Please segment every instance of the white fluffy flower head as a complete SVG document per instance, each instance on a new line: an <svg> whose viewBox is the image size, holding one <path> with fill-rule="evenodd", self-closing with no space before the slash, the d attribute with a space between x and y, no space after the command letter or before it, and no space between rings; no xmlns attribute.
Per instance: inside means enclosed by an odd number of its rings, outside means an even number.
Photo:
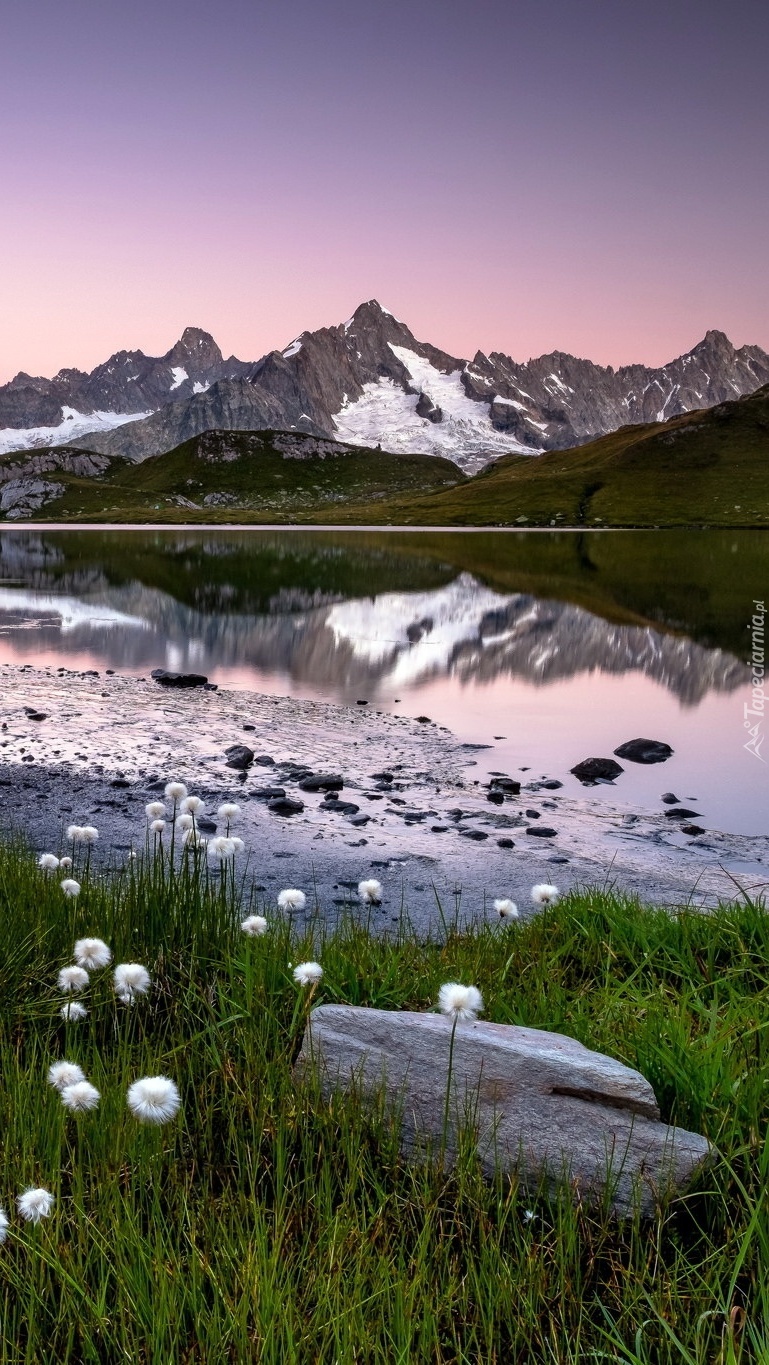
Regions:
<svg viewBox="0 0 769 1365"><path fill-rule="evenodd" d="M241 922L241 930L247 936L252 937L264 935L268 927L268 923L265 917L257 915L251 915Z"/></svg>
<svg viewBox="0 0 769 1365"><path fill-rule="evenodd" d="M151 821L149 828L154 834L162 834L166 827L166 821L161 818L156 818Z"/></svg>
<svg viewBox="0 0 769 1365"><path fill-rule="evenodd" d="M82 1068L77 1064L63 1060L50 1066L47 1074L49 1084L59 1091L63 1091L66 1087L71 1086L86 1079Z"/></svg>
<svg viewBox="0 0 769 1365"><path fill-rule="evenodd" d="M82 827L81 834L82 843L92 844L98 841L99 835L98 828L92 825L86 825Z"/></svg>
<svg viewBox="0 0 769 1365"><path fill-rule="evenodd" d="M66 966L58 972L58 989L65 993L79 992L87 987L90 979L87 971L82 966Z"/></svg>
<svg viewBox="0 0 769 1365"><path fill-rule="evenodd" d="M50 1215L55 1199L52 1193L41 1187L27 1189L17 1197L17 1206L21 1217L26 1221L36 1224Z"/></svg>
<svg viewBox="0 0 769 1365"><path fill-rule="evenodd" d="M375 879L366 879L358 883L358 893L361 900L364 904L377 905L381 903L383 891L381 883Z"/></svg>
<svg viewBox="0 0 769 1365"><path fill-rule="evenodd" d="M234 857L236 851L235 840L226 836L216 836L208 842L208 853L210 857L214 857L224 860L228 858Z"/></svg>
<svg viewBox="0 0 769 1365"><path fill-rule="evenodd" d="M195 821L193 816L188 812L184 812L177 817L175 822L178 829L185 832L194 830Z"/></svg>
<svg viewBox="0 0 769 1365"><path fill-rule="evenodd" d="M168 800L176 803L187 797L187 788L183 783L174 781L167 784L165 788L165 794Z"/></svg>
<svg viewBox="0 0 769 1365"><path fill-rule="evenodd" d="M61 1091L61 1098L63 1106L73 1112L87 1112L97 1108L101 1097L100 1092L90 1083L85 1079L66 1086Z"/></svg>
<svg viewBox="0 0 769 1365"><path fill-rule="evenodd" d="M76 962L80 967L90 971L101 969L108 966L111 962L112 954L107 944L102 939L94 937L86 937L76 941L73 954Z"/></svg>
<svg viewBox="0 0 769 1365"><path fill-rule="evenodd" d="M228 822L238 818L242 813L241 808L236 802L224 802L218 807L217 814L220 819Z"/></svg>
<svg viewBox="0 0 769 1365"><path fill-rule="evenodd" d="M63 856L59 861L59 868L62 870L69 870L72 866L72 858L68 856Z"/></svg>
<svg viewBox="0 0 769 1365"><path fill-rule="evenodd" d="M531 894L531 898L534 903L541 906L553 904L558 900L559 894L559 890L556 886L548 884L538 884L532 887Z"/></svg>
<svg viewBox="0 0 769 1365"><path fill-rule="evenodd" d="M446 983L439 988L438 1005L442 1013L457 1020L472 1021L484 1007L481 993L476 987L463 985L456 983Z"/></svg>
<svg viewBox="0 0 769 1365"><path fill-rule="evenodd" d="M295 888L289 888L281 890L278 894L277 899L278 908L284 911L303 911L306 905L306 896L304 892Z"/></svg>
<svg viewBox="0 0 769 1365"><path fill-rule="evenodd" d="M245 849L245 844L242 838L235 836L231 836L230 840L234 848L235 853L242 853Z"/></svg>
<svg viewBox="0 0 769 1365"><path fill-rule="evenodd" d="M81 886L75 879L69 878L65 878L60 884L64 895L72 898L76 897L80 894Z"/></svg>
<svg viewBox="0 0 769 1365"><path fill-rule="evenodd" d="M59 866L59 858L51 853L43 853L38 860L38 866L45 871L55 871Z"/></svg>
<svg viewBox="0 0 769 1365"><path fill-rule="evenodd" d="M323 970L320 964L316 962L305 962L297 965L293 970L293 978L296 984L301 986L318 984L323 976Z"/></svg>
<svg viewBox="0 0 769 1365"><path fill-rule="evenodd" d="M505 898L494 900L494 908L500 919L515 920L519 918L519 913L516 904L510 899Z"/></svg>
<svg viewBox="0 0 769 1365"><path fill-rule="evenodd" d="M9 1220L4 1208L0 1207L0 1244L5 1242L8 1234L9 1224Z"/></svg>
<svg viewBox="0 0 769 1365"><path fill-rule="evenodd" d="M70 824L66 830L66 839L70 842L76 843L84 841L84 832L83 827L76 824Z"/></svg>
<svg viewBox="0 0 769 1365"><path fill-rule="evenodd" d="M173 1118L179 1110L181 1101L178 1090L174 1082L167 1077L156 1076L143 1078L133 1083L129 1088L127 1094L127 1104L134 1116L142 1122L153 1124L162 1124Z"/></svg>
<svg viewBox="0 0 769 1365"><path fill-rule="evenodd" d="M204 809L204 802L199 796L191 795L182 799L180 805L180 811L184 813L188 813L194 816L203 813Z"/></svg>
<svg viewBox="0 0 769 1365"><path fill-rule="evenodd" d="M148 820L152 820L162 818L166 813L166 809L165 804L160 800L150 802L145 806L145 810Z"/></svg>
<svg viewBox="0 0 769 1365"><path fill-rule="evenodd" d="M61 1008L60 1013L65 1022L78 1022L86 1018L88 1012L85 1006L81 1003L77 1001L72 1001L64 1004Z"/></svg>
<svg viewBox="0 0 769 1365"><path fill-rule="evenodd" d="M135 996L147 994L151 983L149 973L143 965L136 963L121 963L116 966L113 977L115 993L125 1002L125 996L132 1000Z"/></svg>

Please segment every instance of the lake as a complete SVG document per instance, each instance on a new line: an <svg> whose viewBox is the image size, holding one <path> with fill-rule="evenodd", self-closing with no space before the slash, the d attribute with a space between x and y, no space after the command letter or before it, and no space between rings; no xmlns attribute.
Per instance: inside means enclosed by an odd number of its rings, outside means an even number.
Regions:
<svg viewBox="0 0 769 1365"><path fill-rule="evenodd" d="M745 748L744 707L750 703L750 621L769 584L769 538L760 532L511 532L89 529L45 530L4 527L0 533L0 663L145 675L154 667L205 673L223 688L246 689L430 718L480 748L474 756L479 780L494 770L559 778L571 796L583 791L568 770L582 758L610 755L622 742L640 736L667 741L676 752L666 764L648 767L627 763L615 787L592 787L589 794L659 809L660 794L669 790L698 810L703 826L732 833L765 834L769 823L769 764Z"/></svg>

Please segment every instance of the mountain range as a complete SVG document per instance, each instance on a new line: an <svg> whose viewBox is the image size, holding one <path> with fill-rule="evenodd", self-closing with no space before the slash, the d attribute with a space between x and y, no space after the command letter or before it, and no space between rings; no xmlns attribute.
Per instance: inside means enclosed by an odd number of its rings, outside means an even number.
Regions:
<svg viewBox="0 0 769 1365"><path fill-rule="evenodd" d="M769 381L769 355L756 345L736 349L723 332L711 331L690 351L658 369L638 364L613 369L559 351L521 363L499 352L476 352L472 360L459 358L414 337L409 328L374 300L362 304L346 323L301 334L285 347L252 362L224 357L212 336L190 327L163 357L147 357L140 351L120 351L90 373L66 368L49 380L20 373L0 389L0 453L61 444L137 461L161 454L206 431L294 431L399 453L444 455L471 474L499 456L567 449L630 424L659 421L751 393Z"/></svg>

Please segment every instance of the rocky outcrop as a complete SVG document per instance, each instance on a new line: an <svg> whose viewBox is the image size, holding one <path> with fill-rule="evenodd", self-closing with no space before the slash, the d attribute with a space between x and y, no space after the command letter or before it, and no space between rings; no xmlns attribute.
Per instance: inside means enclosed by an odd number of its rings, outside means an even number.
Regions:
<svg viewBox="0 0 769 1365"><path fill-rule="evenodd" d="M650 1217L664 1199L685 1188L715 1154L706 1137L663 1123L652 1087L640 1073L563 1035L534 1029L476 1021L458 1023L452 1039L452 1023L443 1016L325 1004L311 1012L296 1069L297 1080L316 1074L325 1095L347 1090L371 1103L382 1101L399 1123L402 1149L410 1157L431 1153L450 1162L456 1159L460 1130L471 1131L485 1175L492 1177L499 1171L517 1174L525 1189L570 1187L576 1200L609 1205L622 1216L636 1209ZM449 1091L448 1124L444 1121Z"/></svg>
<svg viewBox="0 0 769 1365"><path fill-rule="evenodd" d="M46 480L27 477L12 479L0 485L0 516L4 515L9 520L19 520L31 515L49 502L61 496L64 490L64 485Z"/></svg>

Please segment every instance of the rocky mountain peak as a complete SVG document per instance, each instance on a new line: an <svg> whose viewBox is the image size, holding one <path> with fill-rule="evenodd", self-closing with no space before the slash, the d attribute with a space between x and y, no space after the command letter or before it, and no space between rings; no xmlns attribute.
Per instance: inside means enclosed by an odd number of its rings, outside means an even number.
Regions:
<svg viewBox="0 0 769 1365"><path fill-rule="evenodd" d="M173 366L186 368L198 375L221 366L223 361L223 355L213 336L204 330L194 327L186 327L181 337L163 358L164 362Z"/></svg>

